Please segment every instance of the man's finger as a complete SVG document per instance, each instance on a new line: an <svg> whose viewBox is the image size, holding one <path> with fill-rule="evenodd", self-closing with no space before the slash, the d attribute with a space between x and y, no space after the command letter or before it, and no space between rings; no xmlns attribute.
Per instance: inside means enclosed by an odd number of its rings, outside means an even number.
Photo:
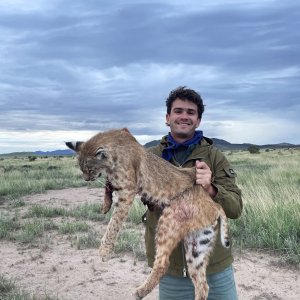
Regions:
<svg viewBox="0 0 300 300"><path fill-rule="evenodd" d="M196 165L197 169L209 169L208 165L204 162L202 161L196 161Z"/></svg>

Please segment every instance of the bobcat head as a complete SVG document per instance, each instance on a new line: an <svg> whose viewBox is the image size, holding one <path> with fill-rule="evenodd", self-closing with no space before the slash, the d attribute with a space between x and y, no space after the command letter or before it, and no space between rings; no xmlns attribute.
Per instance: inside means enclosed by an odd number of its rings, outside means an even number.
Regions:
<svg viewBox="0 0 300 300"><path fill-rule="evenodd" d="M100 147L92 151L85 149L85 142L66 142L65 144L71 149L77 153L78 157L78 161L81 171L83 172L84 180L89 181L93 181L102 175L103 171L105 171L112 165L110 157L109 152L102 147Z"/></svg>
<svg viewBox="0 0 300 300"><path fill-rule="evenodd" d="M115 130L99 133L87 141L85 142L66 142L65 145L77 153L78 163L86 181L94 181L105 171L106 175L110 175L111 179L123 170L126 175L135 164L136 166L139 157L138 153L142 147L130 133L126 127L120 130ZM134 159L135 163L132 163Z"/></svg>

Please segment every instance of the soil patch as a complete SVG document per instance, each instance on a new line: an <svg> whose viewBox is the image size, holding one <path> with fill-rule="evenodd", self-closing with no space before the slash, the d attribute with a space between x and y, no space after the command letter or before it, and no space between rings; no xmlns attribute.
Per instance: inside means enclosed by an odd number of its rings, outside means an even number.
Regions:
<svg viewBox="0 0 300 300"><path fill-rule="evenodd" d="M0 273L8 278L16 280L17 285L28 292L38 295L46 294L60 299L71 300L83 299L88 300L105 300L134 299L132 295L134 288L143 282L150 270L147 266L145 261L139 261L130 253L115 255L108 261L102 262L99 258L97 249L91 249L79 250L72 246L67 236L52 232L48 235L49 242L46 249L40 247L29 249L12 242L0 241ZM283 299L294 300L299 299L300 291L300 270L280 264L280 258L263 252L251 251L236 252L234 265L236 281L240 300L257 300L270 299L274 300ZM76 188L75 189L53 190L43 194L28 196L22 198L26 205L20 209L21 215L30 205L37 204L56 207L60 206L68 208L77 206L86 203L99 203L103 197L102 191L98 189ZM1 204L0 211L7 213L13 209L7 203ZM144 299L148 300L157 299L158 292L157 288Z"/></svg>

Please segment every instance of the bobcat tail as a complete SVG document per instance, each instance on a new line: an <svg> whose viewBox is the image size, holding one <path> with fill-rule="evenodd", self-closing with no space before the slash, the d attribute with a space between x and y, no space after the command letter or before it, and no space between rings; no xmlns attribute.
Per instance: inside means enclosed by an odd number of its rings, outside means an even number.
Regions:
<svg viewBox="0 0 300 300"><path fill-rule="evenodd" d="M228 224L228 220L222 208L220 211L220 217L219 215L220 221L220 230L221 242L225 249L230 247L229 235Z"/></svg>

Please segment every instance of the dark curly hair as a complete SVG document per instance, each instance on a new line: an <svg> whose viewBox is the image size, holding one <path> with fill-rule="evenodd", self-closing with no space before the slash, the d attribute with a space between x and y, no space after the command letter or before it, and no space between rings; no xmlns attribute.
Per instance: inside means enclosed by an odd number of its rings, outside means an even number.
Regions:
<svg viewBox="0 0 300 300"><path fill-rule="evenodd" d="M189 101L197 105L198 111L198 116L200 120L204 111L204 106L203 101L200 95L195 91L191 89L189 89L184 86L181 86L171 91L167 99L166 98L167 113L170 114L171 112L172 105L175 100L178 99L185 101Z"/></svg>

